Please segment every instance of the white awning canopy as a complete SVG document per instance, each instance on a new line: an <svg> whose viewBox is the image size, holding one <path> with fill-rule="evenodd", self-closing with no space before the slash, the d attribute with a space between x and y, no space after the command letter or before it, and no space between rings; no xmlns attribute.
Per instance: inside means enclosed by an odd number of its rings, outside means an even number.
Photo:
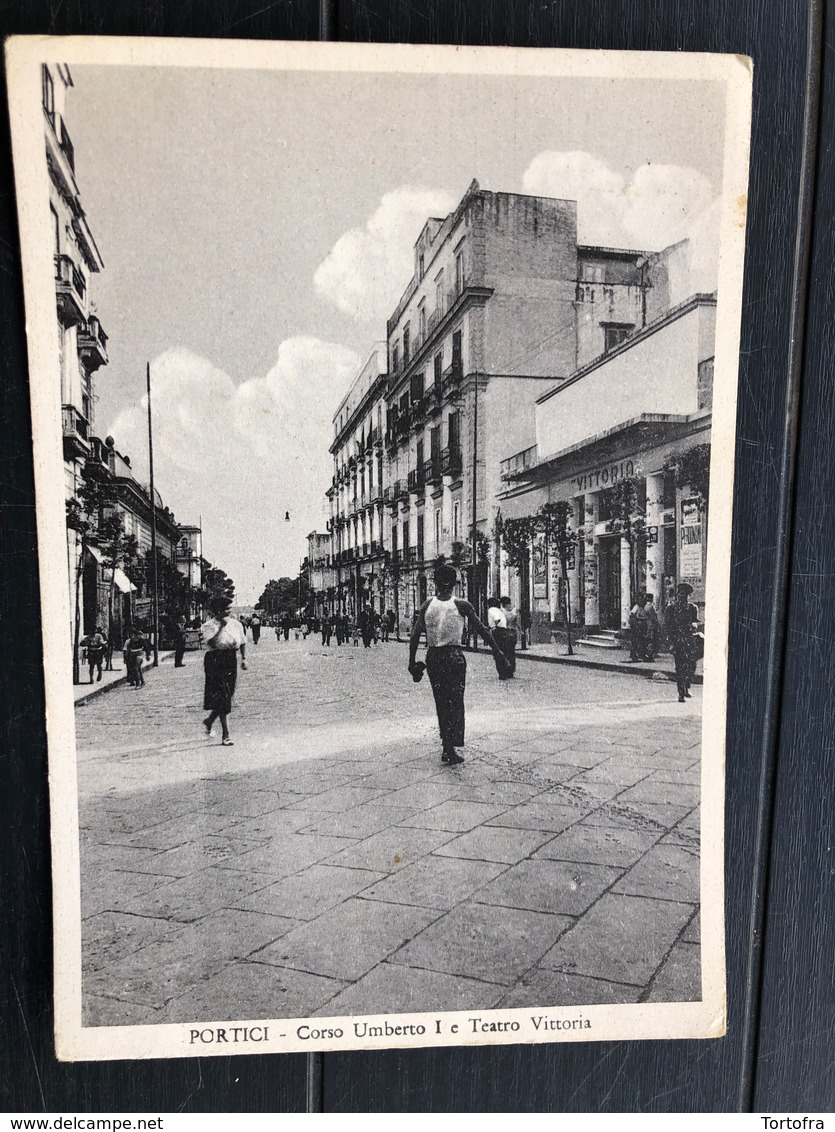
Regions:
<svg viewBox="0 0 835 1132"><path fill-rule="evenodd" d="M131 592L135 592L137 588L122 570L117 567L114 571L113 576L113 580L115 585L123 594L127 594Z"/></svg>

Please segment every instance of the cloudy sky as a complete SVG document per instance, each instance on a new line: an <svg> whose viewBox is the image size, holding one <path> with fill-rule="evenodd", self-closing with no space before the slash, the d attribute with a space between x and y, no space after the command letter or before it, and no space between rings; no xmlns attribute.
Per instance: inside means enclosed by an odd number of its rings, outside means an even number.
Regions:
<svg viewBox="0 0 835 1132"><path fill-rule="evenodd" d="M655 250L689 234L694 240L698 290L713 287L716 205L721 186L723 89L716 83L455 76L321 74L76 66L66 112L83 202L106 265L90 289L109 340L110 364L97 375L96 431L113 435L142 478L147 467L144 385L145 362L153 367L156 485L181 522L203 521L206 555L235 578L238 602L254 602L269 578L297 572L309 530L323 527L333 412L411 277L413 244L427 215L446 215L476 177L483 188L577 199L580 240Z"/></svg>

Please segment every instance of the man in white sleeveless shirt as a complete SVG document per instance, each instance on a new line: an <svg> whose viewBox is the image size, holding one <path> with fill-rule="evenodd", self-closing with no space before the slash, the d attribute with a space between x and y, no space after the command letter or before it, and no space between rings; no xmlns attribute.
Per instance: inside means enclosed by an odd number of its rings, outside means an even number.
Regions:
<svg viewBox="0 0 835 1132"><path fill-rule="evenodd" d="M419 612L410 638L409 671L417 679L423 670L415 664L420 635L425 629L427 644L426 667L434 695L442 744L442 762L451 766L464 761L455 749L464 746L465 722L464 696L466 677L466 661L461 648L465 617L492 649L499 665L508 663L488 628L482 624L469 601L453 598L453 592L457 577L455 569L448 565L441 565L435 571L436 596L425 602Z"/></svg>

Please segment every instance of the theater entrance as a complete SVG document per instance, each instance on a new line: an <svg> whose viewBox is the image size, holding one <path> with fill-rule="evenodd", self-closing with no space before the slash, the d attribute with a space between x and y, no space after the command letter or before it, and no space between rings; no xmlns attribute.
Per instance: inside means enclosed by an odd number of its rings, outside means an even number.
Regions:
<svg viewBox="0 0 835 1132"><path fill-rule="evenodd" d="M598 545L599 580L599 623L601 629L617 630L621 628L621 550L619 537L600 537Z"/></svg>

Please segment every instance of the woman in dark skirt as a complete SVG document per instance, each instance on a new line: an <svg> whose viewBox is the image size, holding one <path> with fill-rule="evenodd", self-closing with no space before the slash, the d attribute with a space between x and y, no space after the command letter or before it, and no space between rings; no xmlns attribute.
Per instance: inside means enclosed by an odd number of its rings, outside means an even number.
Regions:
<svg viewBox="0 0 835 1132"><path fill-rule="evenodd" d="M212 604L211 609L214 616L203 627L203 635L206 648L204 659L205 685L203 707L209 714L203 721L207 734L211 734L215 720L220 719L222 731L222 745L232 745L226 718L231 711L237 676L237 652L240 648L242 670L247 668L245 657L246 640L243 627L239 621L228 615L229 601L219 601Z"/></svg>

